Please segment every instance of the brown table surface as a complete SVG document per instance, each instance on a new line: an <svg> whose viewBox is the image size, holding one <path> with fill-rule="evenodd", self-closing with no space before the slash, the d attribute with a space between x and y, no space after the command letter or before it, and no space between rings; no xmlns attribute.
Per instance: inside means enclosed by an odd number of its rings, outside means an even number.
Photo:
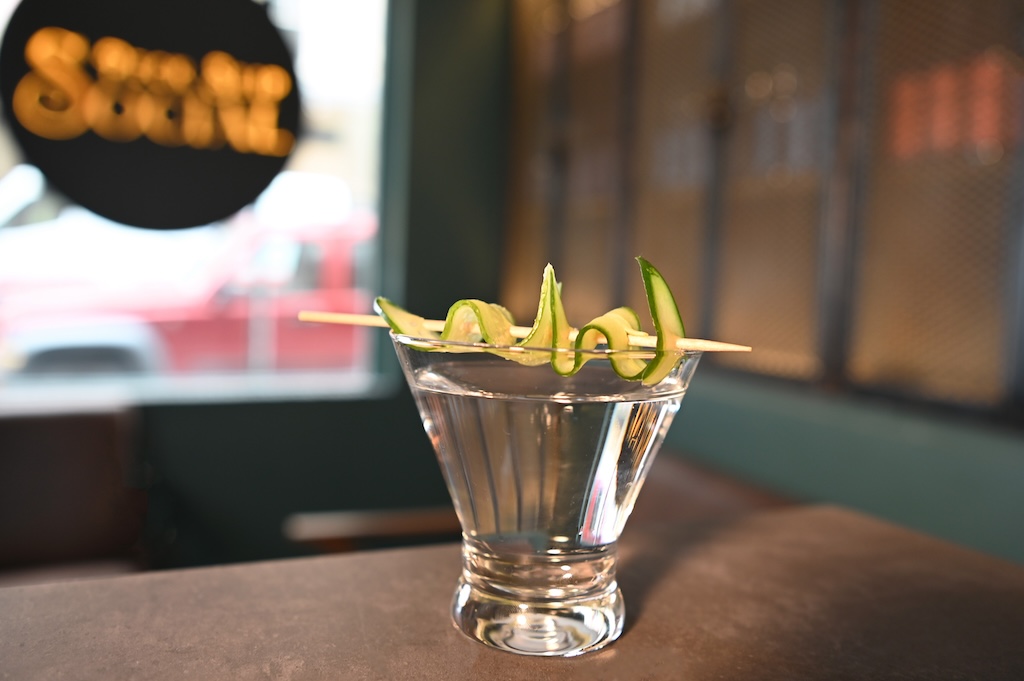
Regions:
<svg viewBox="0 0 1024 681"><path fill-rule="evenodd" d="M621 543L620 581L626 599L628 623L621 639L601 652L573 659L526 658L491 650L462 637L448 622L448 604L460 565L458 547L453 544L162 572L0 589L0 678L5 679L474 679L682 679L693 681L708 679L1024 679L1024 568L834 507L813 506L752 514L719 523L627 530Z"/></svg>

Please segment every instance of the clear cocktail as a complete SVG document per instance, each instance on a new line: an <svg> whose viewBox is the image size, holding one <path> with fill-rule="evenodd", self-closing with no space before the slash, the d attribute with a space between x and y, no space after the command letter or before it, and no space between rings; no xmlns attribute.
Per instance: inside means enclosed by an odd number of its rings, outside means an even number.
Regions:
<svg viewBox="0 0 1024 681"><path fill-rule="evenodd" d="M453 621L462 632L490 646L527 655L570 656L598 649L620 636L625 610L616 579L616 545L650 465L681 402L700 357L700 352L678 352L678 364L654 386L619 377L608 362L614 352L650 359L651 352L545 349L549 353L589 353L588 362L570 377L557 374L549 365L529 366L492 354L496 347L392 334L395 348L437 456L463 530L463 569L452 604Z"/></svg>

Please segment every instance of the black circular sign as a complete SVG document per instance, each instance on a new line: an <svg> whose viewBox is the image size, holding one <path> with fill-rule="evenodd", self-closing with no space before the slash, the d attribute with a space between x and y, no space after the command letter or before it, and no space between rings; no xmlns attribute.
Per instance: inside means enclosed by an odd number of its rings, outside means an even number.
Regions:
<svg viewBox="0 0 1024 681"><path fill-rule="evenodd" d="M263 6L247 0L24 0L13 14L0 47L0 87L6 119L28 162L37 165L55 187L79 204L109 219L134 226L168 229L197 226L226 218L255 199L283 166L299 135L300 101L291 55Z"/></svg>

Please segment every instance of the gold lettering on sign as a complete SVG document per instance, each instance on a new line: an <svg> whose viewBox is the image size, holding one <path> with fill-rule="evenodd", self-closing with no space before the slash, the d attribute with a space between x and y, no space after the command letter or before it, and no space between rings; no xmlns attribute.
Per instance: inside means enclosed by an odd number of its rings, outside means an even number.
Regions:
<svg viewBox="0 0 1024 681"><path fill-rule="evenodd" d="M199 70L187 55L139 48L116 37L103 37L91 45L86 37L60 27L45 27L34 33L25 46L25 57L30 69L14 89L12 106L16 119L30 132L46 139L69 140L90 131L112 142L128 142L144 137L159 145L214 149L228 145L237 152L282 157L288 154L295 142L293 133L279 127L280 104L292 90L292 80L287 70L277 64L248 64L222 51L213 51L202 57Z"/></svg>

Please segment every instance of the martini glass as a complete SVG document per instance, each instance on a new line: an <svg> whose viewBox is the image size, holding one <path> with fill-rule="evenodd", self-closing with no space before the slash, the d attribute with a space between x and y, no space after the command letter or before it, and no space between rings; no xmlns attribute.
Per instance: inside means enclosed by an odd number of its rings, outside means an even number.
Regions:
<svg viewBox="0 0 1024 681"><path fill-rule="evenodd" d="M525 350L534 353L583 352L588 360L574 376L558 375L548 363L532 367L503 358L524 349L417 338L391 333L392 340L437 457L463 531L463 566L452 603L453 624L469 637L494 648L525 655L573 656L599 649L619 637L624 625L624 603L616 579L616 544L650 466L679 407L700 358L700 352L679 352L679 363L663 381L651 386L618 377L609 361L614 354L652 357L652 351Z"/></svg>

